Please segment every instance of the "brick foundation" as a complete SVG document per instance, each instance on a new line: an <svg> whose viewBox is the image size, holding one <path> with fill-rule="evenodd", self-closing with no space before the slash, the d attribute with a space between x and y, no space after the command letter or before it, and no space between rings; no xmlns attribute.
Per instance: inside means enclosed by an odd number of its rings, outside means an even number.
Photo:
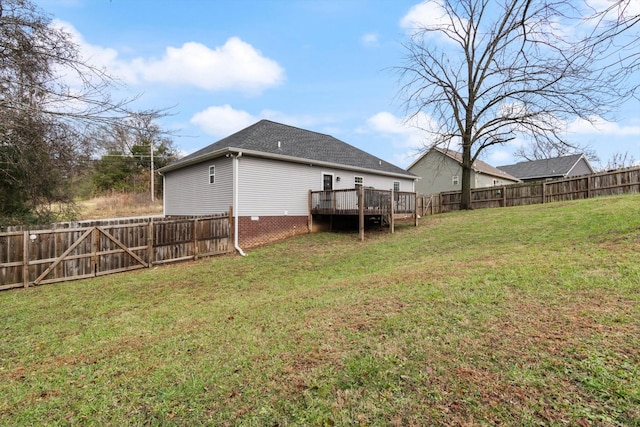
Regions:
<svg viewBox="0 0 640 427"><path fill-rule="evenodd" d="M308 233L308 216L263 216L259 217L238 217L238 242L240 247L244 249L258 246L273 242L297 235Z"/></svg>

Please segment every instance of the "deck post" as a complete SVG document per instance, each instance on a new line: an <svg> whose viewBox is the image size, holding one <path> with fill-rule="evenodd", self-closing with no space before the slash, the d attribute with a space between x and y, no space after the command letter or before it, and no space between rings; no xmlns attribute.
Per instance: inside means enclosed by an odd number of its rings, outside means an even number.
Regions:
<svg viewBox="0 0 640 427"><path fill-rule="evenodd" d="M358 199L359 221L359 228L360 240L364 242L364 205L365 201L364 194L365 194L364 190L364 186L360 186L358 192Z"/></svg>
<svg viewBox="0 0 640 427"><path fill-rule="evenodd" d="M313 229L313 225L312 204L312 191L311 188L308 192L308 213L309 211L308 218L308 231L311 233Z"/></svg>
<svg viewBox="0 0 640 427"><path fill-rule="evenodd" d="M390 215L390 222L389 220L390 228L390 233L394 233L395 232L394 227L394 194L393 187L390 191L390 205L389 209Z"/></svg>

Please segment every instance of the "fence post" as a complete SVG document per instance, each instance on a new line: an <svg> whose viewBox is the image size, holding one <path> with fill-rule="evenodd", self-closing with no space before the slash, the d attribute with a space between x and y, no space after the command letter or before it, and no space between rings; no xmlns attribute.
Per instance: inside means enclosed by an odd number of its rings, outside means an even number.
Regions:
<svg viewBox="0 0 640 427"><path fill-rule="evenodd" d="M546 185L544 181L542 183L542 204L544 204L546 200Z"/></svg>
<svg viewBox="0 0 640 427"><path fill-rule="evenodd" d="M23 282L24 288L29 288L29 272L28 268L29 258L29 253L30 233L27 229L23 233L23 267L22 265L23 271Z"/></svg>
<svg viewBox="0 0 640 427"><path fill-rule="evenodd" d="M93 272L94 276L97 276L98 266L99 261L98 254L100 247L99 242L100 244L100 232L97 226L92 229L91 235L93 240L92 245L92 258L91 258L93 266Z"/></svg>
<svg viewBox="0 0 640 427"><path fill-rule="evenodd" d="M229 208L228 220L229 228L229 232L228 253L233 253L235 249L234 246L235 238L234 234L235 230L234 226L233 205L230 205Z"/></svg>
<svg viewBox="0 0 640 427"><path fill-rule="evenodd" d="M153 251L154 245L154 226L153 219L151 216L150 219L147 232L148 234L147 244L148 246L148 268L151 268L154 260L154 255Z"/></svg>
<svg viewBox="0 0 640 427"><path fill-rule="evenodd" d="M193 234L194 254L194 261L199 259L198 258L199 251L198 244L198 218L194 218L193 221Z"/></svg>
<svg viewBox="0 0 640 427"><path fill-rule="evenodd" d="M507 206L506 187L507 186L503 186L502 189L502 194L503 198L502 202L504 208L505 207Z"/></svg>
<svg viewBox="0 0 640 427"><path fill-rule="evenodd" d="M591 176L587 176L586 178L587 180L587 198L591 198Z"/></svg>

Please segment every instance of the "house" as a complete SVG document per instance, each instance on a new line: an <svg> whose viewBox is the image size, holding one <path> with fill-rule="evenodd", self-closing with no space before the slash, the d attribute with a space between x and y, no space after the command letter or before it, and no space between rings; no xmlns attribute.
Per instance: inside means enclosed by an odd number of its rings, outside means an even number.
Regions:
<svg viewBox="0 0 640 427"><path fill-rule="evenodd" d="M331 136L267 120L262 120L159 170L164 178L164 214L168 216L203 215L225 212L232 208L236 249L255 246L298 234L309 232L310 190L328 190L351 189L361 186L378 189L401 191L414 191L417 177L403 169L378 158Z"/></svg>
<svg viewBox="0 0 640 427"><path fill-rule="evenodd" d="M449 191L460 191L462 174L462 154L456 151L434 147L429 150L411 164L407 170L421 178L416 185L416 192L423 194L434 194ZM489 187L499 185L507 185L517 183L519 179L480 160L476 160L472 165L471 182L471 188Z"/></svg>
<svg viewBox="0 0 640 427"><path fill-rule="evenodd" d="M593 174L594 171L584 154L575 154L572 155L548 159L521 162L515 164L498 167L499 169L524 181L537 181L555 179L588 174Z"/></svg>

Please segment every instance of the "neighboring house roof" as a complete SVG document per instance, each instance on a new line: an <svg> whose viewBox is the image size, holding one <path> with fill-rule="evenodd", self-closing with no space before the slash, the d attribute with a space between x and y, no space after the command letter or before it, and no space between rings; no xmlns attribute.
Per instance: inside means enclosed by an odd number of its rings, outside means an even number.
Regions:
<svg viewBox="0 0 640 427"><path fill-rule="evenodd" d="M477 160L473 162L472 168L475 172L484 174L518 182L518 178L504 171L490 165L480 160ZM438 148L440 147L433 147L428 151L434 150L452 159L462 165L462 154L453 150ZM410 169L428 153L427 152L411 164L408 169Z"/></svg>
<svg viewBox="0 0 640 427"><path fill-rule="evenodd" d="M354 170L365 170L387 175L395 175L413 178L417 178L414 174L363 151L331 136L267 120L260 121L187 156L161 169L160 172L166 172L186 166L219 157L231 152L242 152L248 155L302 163L308 163L329 166L347 167Z"/></svg>
<svg viewBox="0 0 640 427"><path fill-rule="evenodd" d="M594 172L584 154L576 154L562 157L521 162L515 164L502 166L498 168L523 180L553 178L570 176L572 171L583 158L591 172Z"/></svg>

